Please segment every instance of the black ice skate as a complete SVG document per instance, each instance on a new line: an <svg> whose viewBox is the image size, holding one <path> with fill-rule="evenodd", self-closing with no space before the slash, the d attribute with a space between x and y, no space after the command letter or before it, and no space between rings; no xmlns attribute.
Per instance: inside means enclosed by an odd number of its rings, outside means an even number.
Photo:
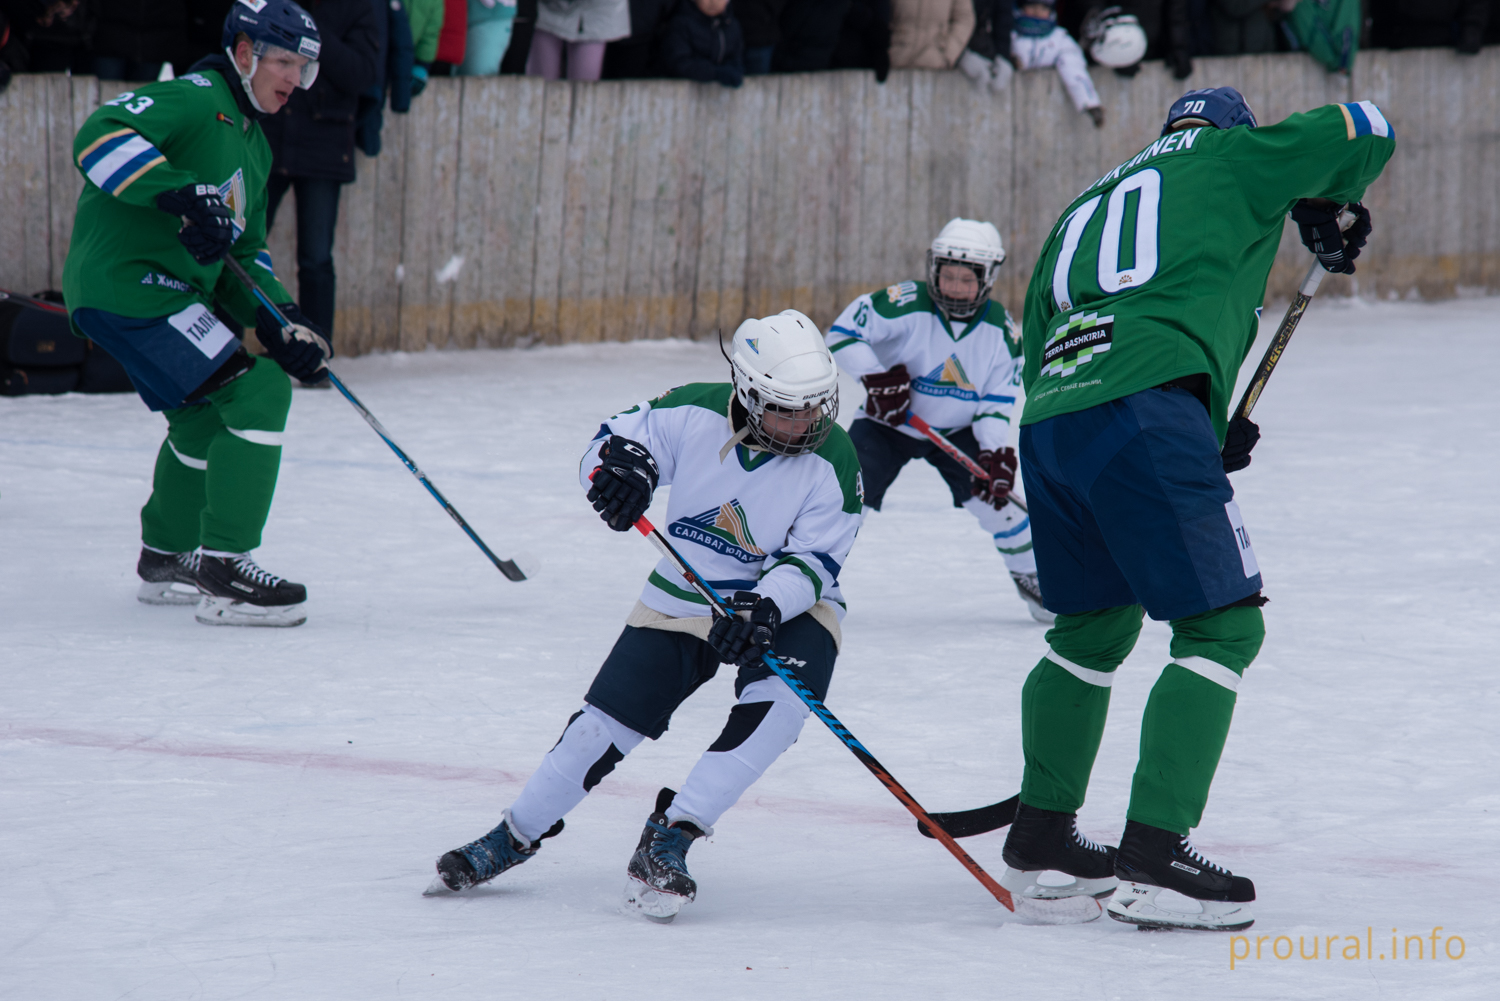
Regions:
<svg viewBox="0 0 1500 1001"><path fill-rule="evenodd" d="M169 553L143 547L138 561L137 572L142 581L137 597L140 602L155 605L185 605L198 604L202 596L196 582L199 557L196 551Z"/></svg>
<svg viewBox="0 0 1500 1001"><path fill-rule="evenodd" d="M1055 620L1055 615L1044 608L1036 572L1022 574L1012 571L1010 575L1032 618L1044 624L1051 625Z"/></svg>
<svg viewBox="0 0 1500 1001"><path fill-rule="evenodd" d="M482 838L444 854L436 863L437 877L424 893L426 897L465 890L485 882L526 861L538 851L541 841L561 832L565 824L561 819L534 842L527 842L514 832L510 810L505 810L501 823Z"/></svg>
<svg viewBox="0 0 1500 1001"><path fill-rule="evenodd" d="M694 901L696 894L696 884L686 868L685 856L693 841L705 833L699 826L682 819L668 826L665 810L675 796L671 790L664 788L658 796L657 810L649 817L637 849L627 865L628 880L624 898L625 909L660 923L672 921L684 903Z"/></svg>
<svg viewBox="0 0 1500 1001"><path fill-rule="evenodd" d="M239 554L205 551L200 555L196 582L203 595L196 613L197 622L212 625L290 627L299 625L306 621L305 609L306 587L286 581L269 573L258 566L248 553Z"/></svg>
<svg viewBox="0 0 1500 1001"><path fill-rule="evenodd" d="M1065 923L1095 920L1101 915L1099 900L1113 893L1118 883L1115 874L1115 847L1095 844L1078 833L1075 814L1041 809L1023 803L1019 805L1001 856L1008 867L999 882L1024 902L1045 902L1044 906L1032 906L1022 915L1032 920ZM1073 877L1069 883L1046 883L1041 879L1047 871Z"/></svg>
<svg viewBox="0 0 1500 1001"><path fill-rule="evenodd" d="M1147 930L1178 928L1224 931L1237 931L1250 927L1254 919L1248 904L1256 899L1253 883L1202 857L1181 834L1128 820L1115 861L1115 870L1121 882L1107 909L1112 918ZM1200 911L1174 910L1156 902L1156 897L1165 888L1199 901Z"/></svg>

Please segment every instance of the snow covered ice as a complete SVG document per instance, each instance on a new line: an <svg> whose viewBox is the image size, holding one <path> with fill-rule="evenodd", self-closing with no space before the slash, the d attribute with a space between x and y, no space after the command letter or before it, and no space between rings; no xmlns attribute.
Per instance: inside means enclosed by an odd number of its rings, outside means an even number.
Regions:
<svg viewBox="0 0 1500 1001"><path fill-rule="evenodd" d="M602 783L530 863L462 896L423 898L437 856L488 831L575 710L657 557L639 536L608 532L583 500L575 462L602 418L678 383L726 377L714 345L672 342L366 357L336 363L343 377L497 553L535 552L541 572L525 583L504 580L336 392L295 394L278 492L258 561L309 588L308 624L289 630L207 629L186 609L137 603L138 516L165 424L131 396L0 399L0 600L5 688L0 713L0 996L19 999L632 998L666 992L709 998L1485 998L1495 996L1500 796L1495 753L1500 421L1500 299L1384 304L1328 299L1314 302L1254 414L1264 433L1251 467L1233 477L1266 581L1268 641L1242 686L1236 718L1196 845L1257 884L1256 921L1232 970L1230 935L1141 932L1108 919L1077 927L1016 924L817 721L690 856L700 896L669 928L623 917L617 908L626 865L659 786L678 784L721 727L733 699L728 668L682 707L662 741L645 743ZM909 467L863 530L842 578L851 607L828 705L930 810L966 809L1010 796L1020 783L1020 684L1046 647L988 541L925 465ZM1141 709L1167 654L1167 627L1150 622L1114 688L1112 713L1080 829L1113 844L1122 827ZM998 877L1004 830L962 844ZM1391 959L1391 930L1423 939L1425 959ZM1247 376L1282 312L1271 304ZM1317 960L1278 955L1317 936ZM851 381L843 391L845 422L862 395Z"/></svg>

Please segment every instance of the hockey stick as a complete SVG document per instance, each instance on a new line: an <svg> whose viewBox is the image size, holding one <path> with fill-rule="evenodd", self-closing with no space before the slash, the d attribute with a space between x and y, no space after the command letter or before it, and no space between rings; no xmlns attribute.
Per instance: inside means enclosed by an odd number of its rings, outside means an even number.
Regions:
<svg viewBox="0 0 1500 1001"><path fill-rule="evenodd" d="M989 479L989 473L974 460L955 445L944 435L932 427L922 418L914 414L908 414L906 423L921 433L966 469L971 475L984 480ZM1013 492L1007 495L1007 499L1023 512L1028 512L1028 508L1018 495Z"/></svg>
<svg viewBox="0 0 1500 1001"><path fill-rule="evenodd" d="M1293 299L1231 418L1248 418L1259 398L1326 272L1321 263L1315 258L1304 280Z"/></svg>
<svg viewBox="0 0 1500 1001"><path fill-rule="evenodd" d="M856 757L918 820L937 832L936 837L981 883L1004 906L1014 913L1015 906L1010 893L971 858L941 826L828 709L820 699L780 660L768 652L761 658L853 753ZM710 584L701 578L663 535L643 516L633 524L676 567L678 571L709 604L715 617L733 614L725 601Z"/></svg>
<svg viewBox="0 0 1500 1001"><path fill-rule="evenodd" d="M430 481L403 449L398 446L381 424L333 372L330 366L324 366L327 376L334 386L343 395L457 524L483 552L505 577L513 581L523 581L528 578L515 561L501 559L485 544L456 509ZM282 326L283 333L287 334L292 324L269 299L240 264L232 256L224 256L223 261L233 275L242 283Z"/></svg>
<svg viewBox="0 0 1500 1001"><path fill-rule="evenodd" d="M965 838L989 832L1007 826L1013 822L1019 803L1019 794L1008 799L986 806L969 810L943 813L933 813L929 816L953 838ZM918 831L929 839L935 837L925 823L918 822Z"/></svg>

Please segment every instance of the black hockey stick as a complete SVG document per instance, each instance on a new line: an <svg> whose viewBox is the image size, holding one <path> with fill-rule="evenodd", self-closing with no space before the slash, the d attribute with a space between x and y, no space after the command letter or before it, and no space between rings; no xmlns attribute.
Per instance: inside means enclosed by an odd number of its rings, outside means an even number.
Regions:
<svg viewBox="0 0 1500 1001"><path fill-rule="evenodd" d="M1019 803L1019 794L1005 800L983 807L962 811L929 814L930 818L938 824L953 838L965 838L989 832L1007 826L1013 822ZM929 838L936 837L924 823L919 821L917 826L920 833Z"/></svg>
<svg viewBox="0 0 1500 1001"><path fill-rule="evenodd" d="M456 509L430 481L403 449L398 446L381 424L333 372L330 366L324 366L327 376L335 388L345 397L449 515L509 581L521 581L528 578L514 560L501 559L487 546ZM223 261L233 275L241 281L282 327L283 336L290 336L291 323L269 299L245 270L232 256L224 256Z"/></svg>
<svg viewBox="0 0 1500 1001"><path fill-rule="evenodd" d="M1231 418L1248 418L1259 398L1326 272L1321 263L1316 258L1291 303Z"/></svg>
<svg viewBox="0 0 1500 1001"><path fill-rule="evenodd" d="M909 414L905 422L925 436L968 471L973 476L986 481L990 476L978 463L955 445L943 434L930 426L924 419L913 414ZM1013 492L1007 495L1008 502L1012 503L1022 512L1028 512L1028 508L1018 495Z"/></svg>
<svg viewBox="0 0 1500 1001"><path fill-rule="evenodd" d="M801 700L856 757L918 820L919 824L936 821L804 683L774 653L762 654L762 661L775 672ZM714 618L733 614L717 591L701 577L661 533L643 516L633 524L674 566L683 577L708 603ZM1002 905L1012 912L1016 910L1012 895L971 858L945 829L939 829L933 837L940 841Z"/></svg>

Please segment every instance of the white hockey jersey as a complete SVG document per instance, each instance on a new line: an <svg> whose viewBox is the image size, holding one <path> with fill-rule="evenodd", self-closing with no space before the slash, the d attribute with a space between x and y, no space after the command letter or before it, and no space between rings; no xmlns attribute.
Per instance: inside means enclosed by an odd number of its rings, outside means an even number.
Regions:
<svg viewBox="0 0 1500 1001"><path fill-rule="evenodd" d="M658 464L661 486L672 485L664 524L658 526L690 565L721 594L750 589L775 601L785 621L810 609L819 599L828 601L842 620L845 606L837 579L861 524L863 501L857 456L846 431L836 426L827 441L814 452L796 456L776 456L741 443L721 459L721 450L734 434L729 415L733 391L729 383L698 383L682 386L612 417L601 426L580 464L580 480L586 487L600 463L598 452L603 439L616 434L644 445ZM706 603L664 557L649 576L639 600L650 608L678 618L706 615Z"/></svg>
<svg viewBox="0 0 1500 1001"><path fill-rule="evenodd" d="M842 312L825 337L841 369L857 377L905 364L912 381L910 411L937 429L948 433L971 425L981 448L996 450L1007 445L1022 381L1023 358L1020 329L1002 305L992 300L957 331L930 300L925 282L906 281L857 298ZM913 438L923 438L915 429L903 425L899 430Z"/></svg>

